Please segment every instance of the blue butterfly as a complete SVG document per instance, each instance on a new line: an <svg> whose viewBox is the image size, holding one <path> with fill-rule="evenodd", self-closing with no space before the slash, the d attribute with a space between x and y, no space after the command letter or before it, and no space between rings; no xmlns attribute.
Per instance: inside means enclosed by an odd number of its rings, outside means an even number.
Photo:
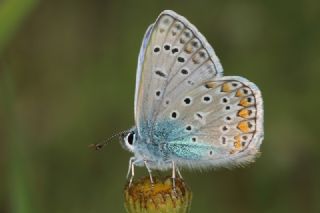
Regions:
<svg viewBox="0 0 320 213"><path fill-rule="evenodd" d="M136 81L134 109L135 113L135 126L123 135L122 145L135 155L130 158L128 176L131 170L130 184L134 175L134 166L145 166L149 171L151 183L153 183L151 172L153 169L162 170L172 169L172 178L176 178L176 170L181 177L178 167L199 168L234 167L252 162L259 152L259 148L262 142L264 133L263 128L263 103L260 91L256 85L244 78L236 76L223 76L223 69L213 49L199 31L185 18L172 11L165 10L159 16L154 24L150 25L145 34L139 54Z"/></svg>

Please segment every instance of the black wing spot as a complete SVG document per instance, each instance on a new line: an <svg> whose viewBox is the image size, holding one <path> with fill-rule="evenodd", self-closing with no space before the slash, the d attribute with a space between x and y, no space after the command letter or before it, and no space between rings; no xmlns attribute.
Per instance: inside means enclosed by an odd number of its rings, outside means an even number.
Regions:
<svg viewBox="0 0 320 213"><path fill-rule="evenodd" d="M185 98L184 101L185 104L188 105L191 103L191 99L189 98Z"/></svg>
<svg viewBox="0 0 320 213"><path fill-rule="evenodd" d="M167 74L159 70L156 70L155 73L156 74L161 77L166 78L167 75L165 75Z"/></svg>
<svg viewBox="0 0 320 213"><path fill-rule="evenodd" d="M182 69L181 72L183 75L188 75L189 74L188 70L184 69Z"/></svg>
<svg viewBox="0 0 320 213"><path fill-rule="evenodd" d="M173 48L172 50L172 54L174 54L178 52L180 50L177 48Z"/></svg>
<svg viewBox="0 0 320 213"><path fill-rule="evenodd" d="M227 126L223 126L222 130L225 131L229 130L228 129L228 127Z"/></svg>
<svg viewBox="0 0 320 213"><path fill-rule="evenodd" d="M192 46L196 48L200 47L199 46L199 45L198 41L192 41Z"/></svg>
<svg viewBox="0 0 320 213"><path fill-rule="evenodd" d="M161 94L161 91L157 90L159 91L156 91L156 95L158 98Z"/></svg>
<svg viewBox="0 0 320 213"><path fill-rule="evenodd" d="M181 30L182 29L182 25L180 23L176 23L175 27L177 30Z"/></svg>
<svg viewBox="0 0 320 213"><path fill-rule="evenodd" d="M194 82L189 80L188 79L187 83L192 86L194 85Z"/></svg>
<svg viewBox="0 0 320 213"><path fill-rule="evenodd" d="M226 137L222 137L221 140L222 138L222 144L226 144Z"/></svg>
<svg viewBox="0 0 320 213"><path fill-rule="evenodd" d="M174 119L178 117L178 116L177 112L172 112L171 115L172 118Z"/></svg>
<svg viewBox="0 0 320 213"><path fill-rule="evenodd" d="M201 58L205 58L206 55L204 51L200 51L199 54L199 55Z"/></svg>
<svg viewBox="0 0 320 213"><path fill-rule="evenodd" d="M201 119L203 119L203 117L200 113L196 113L196 116Z"/></svg>
<svg viewBox="0 0 320 213"><path fill-rule="evenodd" d="M179 42L182 44L183 44L187 41L182 38L180 38Z"/></svg>
<svg viewBox="0 0 320 213"><path fill-rule="evenodd" d="M164 49L168 51L169 49L170 51L170 45L166 44L165 46L164 44Z"/></svg>
<svg viewBox="0 0 320 213"><path fill-rule="evenodd" d="M186 61L185 60L183 57L179 57L177 58L178 62L182 63Z"/></svg>
<svg viewBox="0 0 320 213"><path fill-rule="evenodd" d="M184 34L187 38L190 38L191 37L191 33L189 31L185 31Z"/></svg>
<svg viewBox="0 0 320 213"><path fill-rule="evenodd" d="M192 128L189 124L186 128L187 131L191 131L192 129Z"/></svg>
<svg viewBox="0 0 320 213"><path fill-rule="evenodd" d="M211 97L209 96L204 96L203 99L204 102L208 102L211 101Z"/></svg>
<svg viewBox="0 0 320 213"><path fill-rule="evenodd" d="M160 48L159 47L155 47L154 50L155 54L156 53L160 51Z"/></svg>

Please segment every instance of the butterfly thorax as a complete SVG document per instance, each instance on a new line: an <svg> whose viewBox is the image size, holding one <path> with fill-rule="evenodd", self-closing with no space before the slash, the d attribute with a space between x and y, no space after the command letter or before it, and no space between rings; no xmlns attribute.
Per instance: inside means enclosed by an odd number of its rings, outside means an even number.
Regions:
<svg viewBox="0 0 320 213"><path fill-rule="evenodd" d="M145 126L140 131L136 130L138 134L136 140L133 151L137 159L142 159L152 163L153 164L157 164L157 167L161 167L170 164L171 157L170 155L169 144L173 141L180 140L183 136L181 132L181 128L179 124L175 122L163 121L159 122L153 126L147 123L143 125Z"/></svg>

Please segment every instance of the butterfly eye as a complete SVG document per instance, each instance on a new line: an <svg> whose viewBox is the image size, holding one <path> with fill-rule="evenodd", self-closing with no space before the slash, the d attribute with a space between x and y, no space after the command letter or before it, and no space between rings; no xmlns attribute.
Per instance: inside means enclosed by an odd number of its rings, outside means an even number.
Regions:
<svg viewBox="0 0 320 213"><path fill-rule="evenodd" d="M129 147L133 145L135 141L135 133L134 132L130 132L126 137L125 142L126 140L126 143Z"/></svg>

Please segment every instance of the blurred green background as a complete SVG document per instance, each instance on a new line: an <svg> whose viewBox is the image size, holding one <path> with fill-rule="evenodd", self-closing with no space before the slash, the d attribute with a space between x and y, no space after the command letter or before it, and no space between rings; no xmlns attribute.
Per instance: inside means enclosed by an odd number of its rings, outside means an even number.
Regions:
<svg viewBox="0 0 320 213"><path fill-rule="evenodd" d="M183 170L183 175L195 194L191 212L236 212L240 213L257 212L320 212L320 135L319 126L320 56L320 2L311 0L256 1L252 0L210 1L149 1L51 0L1 0L0 5L0 212L36 213L49 212L124 212L122 190L126 181L127 164L130 154L121 148L116 139L101 152L89 151L87 146L133 125L133 106L135 75L138 53L142 38L148 25L152 23L163 9L172 9L186 17L198 27L215 49L223 64L226 75L241 75L255 82L262 91L265 103L265 138L262 148L262 155L256 163L244 168L203 172ZM137 176L146 175L145 168L139 168Z"/></svg>

